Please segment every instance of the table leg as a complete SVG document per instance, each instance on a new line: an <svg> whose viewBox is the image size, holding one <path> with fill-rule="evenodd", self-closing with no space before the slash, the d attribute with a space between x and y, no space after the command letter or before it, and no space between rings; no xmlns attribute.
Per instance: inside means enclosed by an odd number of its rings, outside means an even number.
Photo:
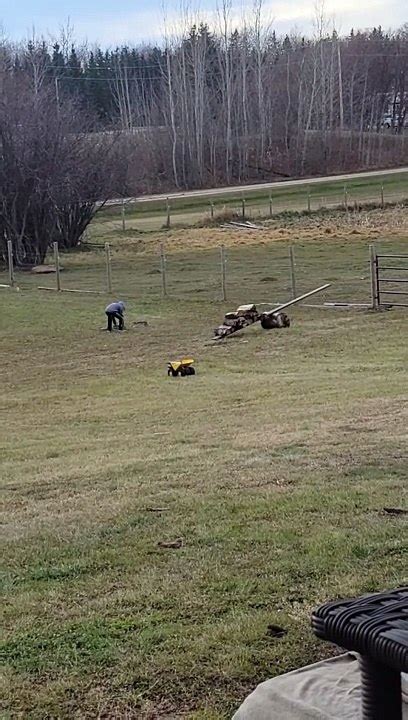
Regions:
<svg viewBox="0 0 408 720"><path fill-rule="evenodd" d="M362 716L363 720L402 720L401 676L400 672L373 660L367 656L360 655L361 686L362 688Z"/></svg>

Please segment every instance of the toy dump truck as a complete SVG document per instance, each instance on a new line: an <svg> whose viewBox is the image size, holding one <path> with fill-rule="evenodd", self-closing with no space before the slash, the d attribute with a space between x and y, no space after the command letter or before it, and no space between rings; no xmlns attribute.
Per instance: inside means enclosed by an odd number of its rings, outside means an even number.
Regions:
<svg viewBox="0 0 408 720"><path fill-rule="evenodd" d="M185 377L183 376L195 375L195 370L192 366L195 360L191 358L184 358L177 361L172 361L168 363L168 376L176 377L180 376Z"/></svg>

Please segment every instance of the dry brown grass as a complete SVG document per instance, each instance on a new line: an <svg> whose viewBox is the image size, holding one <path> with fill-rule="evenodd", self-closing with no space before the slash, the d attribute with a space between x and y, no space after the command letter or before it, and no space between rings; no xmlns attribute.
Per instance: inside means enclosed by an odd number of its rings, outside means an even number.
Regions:
<svg viewBox="0 0 408 720"><path fill-rule="evenodd" d="M173 229L166 232L138 233L134 234L130 225L127 233L110 235L109 227L105 227L104 240L111 240L115 246L120 246L123 251L128 247L142 253L157 252L160 243L164 243L168 252L190 249L195 250L215 248L223 244L227 247L255 245L265 245L282 242L292 243L324 240L361 241L372 242L386 237L403 238L408 237L408 213L405 206L380 209L363 210L358 212L328 211L306 215L286 214L264 222L265 229L261 231L253 231L242 229L226 229L218 227L198 227ZM93 232L98 232L98 224Z"/></svg>

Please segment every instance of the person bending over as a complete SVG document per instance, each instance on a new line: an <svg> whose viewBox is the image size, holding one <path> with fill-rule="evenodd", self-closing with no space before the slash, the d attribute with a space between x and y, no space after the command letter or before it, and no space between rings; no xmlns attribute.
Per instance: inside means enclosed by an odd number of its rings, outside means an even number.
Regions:
<svg viewBox="0 0 408 720"><path fill-rule="evenodd" d="M119 331L124 329L124 316L125 306L122 301L118 301L109 304L106 308L105 312L107 316L108 320L107 330L112 332L112 327L118 327Z"/></svg>

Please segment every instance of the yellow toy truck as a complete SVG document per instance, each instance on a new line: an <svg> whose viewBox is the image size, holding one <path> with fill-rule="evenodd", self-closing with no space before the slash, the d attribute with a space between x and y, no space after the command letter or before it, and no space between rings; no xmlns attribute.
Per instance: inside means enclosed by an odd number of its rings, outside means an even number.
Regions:
<svg viewBox="0 0 408 720"><path fill-rule="evenodd" d="M177 361L172 361L168 363L168 376L176 377L180 376L185 377L183 376L195 375L195 370L192 366L195 360L191 358L184 358Z"/></svg>

